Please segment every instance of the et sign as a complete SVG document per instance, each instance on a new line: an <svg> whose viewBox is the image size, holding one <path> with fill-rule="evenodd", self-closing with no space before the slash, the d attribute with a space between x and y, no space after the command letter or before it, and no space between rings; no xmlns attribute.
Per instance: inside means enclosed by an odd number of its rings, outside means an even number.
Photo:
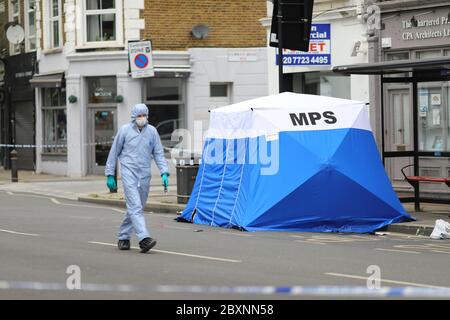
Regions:
<svg viewBox="0 0 450 320"><path fill-rule="evenodd" d="M283 49L283 65L288 65L309 66L316 65L327 66L331 65L331 29L330 24L312 24L311 29L309 48L308 52L296 51L295 50ZM278 64L278 57L275 62Z"/></svg>

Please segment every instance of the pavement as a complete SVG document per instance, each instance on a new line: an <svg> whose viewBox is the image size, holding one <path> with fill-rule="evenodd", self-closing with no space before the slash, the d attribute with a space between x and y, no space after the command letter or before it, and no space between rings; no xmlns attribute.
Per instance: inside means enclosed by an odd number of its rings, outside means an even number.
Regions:
<svg viewBox="0 0 450 320"><path fill-rule="evenodd" d="M119 178L117 193L110 193L105 184L105 178L102 176L89 176L77 178L45 174L37 174L32 171L18 171L19 183L11 183L11 172L0 168L0 190L14 192L23 192L48 196L58 198L92 203L104 205L108 205L125 208L125 199L121 182ZM379 231L401 233L413 235L418 235L429 236L433 230L436 219L441 219L446 221L450 221L450 205L442 204L435 204L421 203L421 211L415 212L413 203L404 203L404 209L416 219L416 221L392 224ZM176 214L182 211L186 205L177 202L177 198L176 173L171 173L169 180L169 189L166 194L159 178L155 172L151 184L149 198L146 205L145 211L149 212L168 213Z"/></svg>
<svg viewBox="0 0 450 320"><path fill-rule="evenodd" d="M327 234L292 232L249 232L176 222L173 215L157 213L145 215L151 236L158 240L158 244L147 254L140 253L134 235L131 239L132 250L120 252L116 246L118 228L123 218L124 209L27 193L0 191L0 299L137 299L178 299L181 305L187 300L243 300L308 299L429 298L450 298L448 267L450 243L419 236L390 233L385 235ZM380 291L370 287L377 284L379 280Z"/></svg>

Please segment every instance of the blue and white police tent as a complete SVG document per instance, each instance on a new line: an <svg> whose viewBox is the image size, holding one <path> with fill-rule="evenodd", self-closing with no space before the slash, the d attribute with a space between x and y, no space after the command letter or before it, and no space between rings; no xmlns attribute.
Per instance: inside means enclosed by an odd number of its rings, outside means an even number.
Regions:
<svg viewBox="0 0 450 320"><path fill-rule="evenodd" d="M413 220L405 211L397 197L383 167L370 126L368 106L362 102L314 95L283 93L242 102L210 111L210 127L207 133L203 149L202 159L190 199L178 220L199 224L240 229L250 231L284 231L369 233L392 223Z"/></svg>

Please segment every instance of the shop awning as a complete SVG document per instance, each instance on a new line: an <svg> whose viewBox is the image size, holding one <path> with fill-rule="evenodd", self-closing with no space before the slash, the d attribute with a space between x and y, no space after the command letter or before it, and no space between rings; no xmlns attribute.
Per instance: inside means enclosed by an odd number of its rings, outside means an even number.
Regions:
<svg viewBox="0 0 450 320"><path fill-rule="evenodd" d="M440 72L442 76L450 75L450 57L440 57L438 58L415 60L398 60L368 63L338 66L332 68L334 72L346 75L356 74L367 75L373 75L394 74L410 72L423 72L427 71Z"/></svg>
<svg viewBox="0 0 450 320"><path fill-rule="evenodd" d="M35 74L30 81L31 86L35 88L55 88L62 87L63 85L64 78L64 74L65 73L61 72L60 73L46 74Z"/></svg>

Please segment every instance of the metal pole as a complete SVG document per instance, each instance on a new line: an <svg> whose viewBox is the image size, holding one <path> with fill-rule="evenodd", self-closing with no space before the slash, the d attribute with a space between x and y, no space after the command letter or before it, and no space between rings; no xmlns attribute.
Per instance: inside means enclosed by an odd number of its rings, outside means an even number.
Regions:
<svg viewBox="0 0 450 320"><path fill-rule="evenodd" d="M419 135L418 128L418 85L416 75L417 74L413 73L413 113L413 123L414 155L414 175L419 177L419 168L420 162L418 153L419 153L418 142L419 144L418 133ZM417 186L414 189L414 195L415 211L420 211L420 189L419 182L417 182Z"/></svg>
<svg viewBox="0 0 450 320"><path fill-rule="evenodd" d="M282 47L283 49L282 38L282 4L280 0L276 0L278 1L278 12L277 16L278 20L278 57L279 77L279 93L280 93L284 92L283 77L283 52Z"/></svg>
<svg viewBox="0 0 450 320"><path fill-rule="evenodd" d="M14 149L13 149L10 154L11 164L11 181L14 182L18 182L18 175L17 166L18 154L16 150Z"/></svg>

